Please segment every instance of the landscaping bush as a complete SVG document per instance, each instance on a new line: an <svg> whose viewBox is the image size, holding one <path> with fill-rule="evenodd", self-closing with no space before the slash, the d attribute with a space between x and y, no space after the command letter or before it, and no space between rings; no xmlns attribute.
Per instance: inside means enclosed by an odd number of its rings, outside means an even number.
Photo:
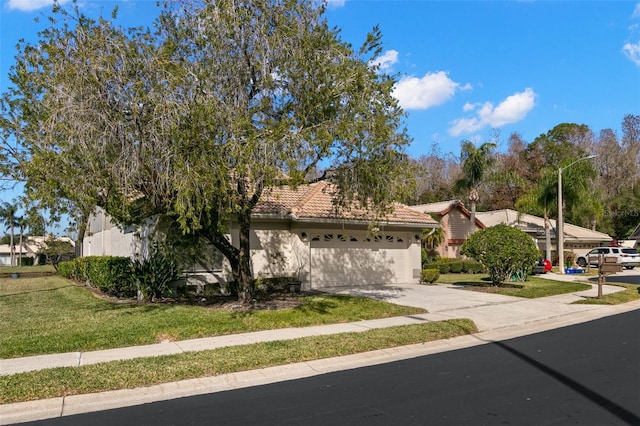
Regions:
<svg viewBox="0 0 640 426"><path fill-rule="evenodd" d="M439 263L432 265L434 266L438 269L440 274L446 274L450 272L450 264L448 263Z"/></svg>
<svg viewBox="0 0 640 426"><path fill-rule="evenodd" d="M474 274L483 272L484 268L482 264L476 261L472 260L466 260L462 262L462 268L463 272L468 273Z"/></svg>
<svg viewBox="0 0 640 426"><path fill-rule="evenodd" d="M33 266L34 264L34 258L32 257L22 257L20 266Z"/></svg>
<svg viewBox="0 0 640 426"><path fill-rule="evenodd" d="M463 268L462 262L460 261L456 262L451 262L449 265L451 274L452 273L461 273Z"/></svg>
<svg viewBox="0 0 640 426"><path fill-rule="evenodd" d="M60 262L58 265L58 273L62 276L69 279L94 286L104 293L118 297L132 297L136 295L132 272L132 265L130 259L126 257L106 256L88 256L75 259L71 261Z"/></svg>
<svg viewBox="0 0 640 426"><path fill-rule="evenodd" d="M520 230L503 224L499 224L477 232L473 233L461 248L461 253L480 262L486 267L493 285L498 285L511 277L514 273L519 272L525 275L530 272L531 267L539 257L538 251L533 241L527 234Z"/></svg>
<svg viewBox="0 0 640 426"><path fill-rule="evenodd" d="M89 282L103 292L110 295L118 297L133 297L136 293L135 282L133 278L131 260L127 257L105 256L90 256L83 259L88 259L88 274Z"/></svg>
<svg viewBox="0 0 640 426"><path fill-rule="evenodd" d="M146 300L151 301L162 297L165 293L171 294L170 284L179 278L177 263L167 250L156 242L151 245L151 251L149 257L142 260L134 260L132 264L133 268L133 281L137 289L143 296Z"/></svg>
<svg viewBox="0 0 640 426"><path fill-rule="evenodd" d="M422 283L426 283L431 284L435 282L439 279L440 275L440 273L438 269L423 269L421 272L421 277L420 282Z"/></svg>
<svg viewBox="0 0 640 426"><path fill-rule="evenodd" d="M58 272L61 276L65 278L70 279L72 278L72 274L75 266L75 261L66 261L64 262L60 262L58 265Z"/></svg>

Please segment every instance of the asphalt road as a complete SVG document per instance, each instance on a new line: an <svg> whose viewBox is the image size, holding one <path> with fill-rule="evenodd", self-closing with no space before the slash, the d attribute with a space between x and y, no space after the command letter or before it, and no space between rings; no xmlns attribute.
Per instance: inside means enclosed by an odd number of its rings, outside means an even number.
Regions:
<svg viewBox="0 0 640 426"><path fill-rule="evenodd" d="M317 376L310 378L113 410L59 418L31 423L41 425L249 425L498 425L640 425L640 309L628 313L525 337L387 364Z"/></svg>
<svg viewBox="0 0 640 426"><path fill-rule="evenodd" d="M640 285L640 267L636 267L631 270L624 270L623 272L607 277L607 282L620 282L629 284L633 284Z"/></svg>

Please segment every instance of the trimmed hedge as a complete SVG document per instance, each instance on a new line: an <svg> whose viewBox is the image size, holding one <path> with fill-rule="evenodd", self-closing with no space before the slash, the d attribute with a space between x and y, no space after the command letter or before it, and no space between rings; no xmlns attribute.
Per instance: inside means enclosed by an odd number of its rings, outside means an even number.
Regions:
<svg viewBox="0 0 640 426"><path fill-rule="evenodd" d="M63 262L59 263L59 272L63 277L86 283L96 287L104 293L118 297L132 297L136 295L136 289L131 261L128 257L105 256L88 256L75 259L73 261Z"/></svg>
<svg viewBox="0 0 640 426"><path fill-rule="evenodd" d="M421 272L421 277L420 281L421 283L425 283L432 284L438 280L440 276L440 273L438 269L423 269Z"/></svg>
<svg viewBox="0 0 640 426"><path fill-rule="evenodd" d="M477 261L469 259L463 260L452 258L439 258L431 261L425 268L438 269L440 274L453 273L480 273L484 271L482 264Z"/></svg>

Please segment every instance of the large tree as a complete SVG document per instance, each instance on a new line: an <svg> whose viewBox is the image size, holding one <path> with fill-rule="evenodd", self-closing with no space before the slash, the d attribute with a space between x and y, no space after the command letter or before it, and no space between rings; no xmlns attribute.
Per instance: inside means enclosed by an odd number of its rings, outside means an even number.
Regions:
<svg viewBox="0 0 640 426"><path fill-rule="evenodd" d="M495 159L493 152L497 145L492 142L485 142L477 148L471 141L463 141L461 144L461 154L460 158L462 165L462 176L456 183L456 187L460 190L468 190L468 196L471 206L470 234L474 232L475 228L476 204L479 199L478 189L480 185L486 177Z"/></svg>
<svg viewBox="0 0 640 426"><path fill-rule="evenodd" d="M10 129L11 137L2 140L18 140L19 150L3 152L17 163L17 178L25 180L28 196L54 208L64 199L80 218L99 205L121 223L132 223L158 213L167 219L189 239L211 243L229 260L235 280L240 284L240 300L247 300L252 293L249 242L251 212L265 191L279 183L299 184L320 164L333 166L340 191L335 195L336 205L346 208L355 202L382 215L393 197L407 197L410 181L404 149L409 140L401 123L402 113L391 93L395 79L380 72L374 60L381 52L379 30L375 27L358 52L340 39L339 31L329 27L323 15L325 9L313 0L224 0L168 2L152 29L123 29L110 20L92 20L75 9L69 11L56 6L50 27L41 32L38 45L21 44L10 77L12 85L2 98L3 126ZM226 238L232 220L240 230L237 246Z"/></svg>

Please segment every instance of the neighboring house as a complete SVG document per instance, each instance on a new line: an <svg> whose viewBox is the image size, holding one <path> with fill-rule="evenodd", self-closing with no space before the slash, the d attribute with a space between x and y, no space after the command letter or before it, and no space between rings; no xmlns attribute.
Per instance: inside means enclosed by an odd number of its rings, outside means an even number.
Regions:
<svg viewBox="0 0 640 426"><path fill-rule="evenodd" d="M20 250L19 237L15 236L15 259L16 265L19 261L20 253L22 253L22 258L34 258L34 265L43 264L47 261L41 249L45 243L45 240L49 237L43 236L27 236L23 237L22 251ZM2 244L0 247L0 266L11 266L11 248L9 244ZM74 247L75 243L70 237L56 237L56 239L69 242Z"/></svg>
<svg viewBox="0 0 640 426"><path fill-rule="evenodd" d="M494 226L501 223L516 227L523 231L532 237L541 253L546 253L546 242L544 224L544 218L528 214L520 213L511 209L505 209L496 211L478 212L477 215L478 219L488 227ZM564 248L567 253L572 252L576 254L583 254L595 247L602 246L608 246L612 239L608 234L595 231L565 222L563 227L564 229ZM556 248L556 243L555 220L552 220L551 239L552 250L555 254Z"/></svg>
<svg viewBox="0 0 640 426"><path fill-rule="evenodd" d="M290 276L302 281L304 289L403 283L418 283L421 267L420 235L422 230L439 227L438 223L430 217L399 204L394 205L393 212L375 223L365 211L355 210L339 213L334 210L332 193L337 188L324 180L311 184L301 185L294 189L285 185L266 192L252 213L251 241L252 267L254 277ZM83 245L83 255L144 256L152 221L141 227L120 229L99 209L90 219ZM226 261L206 271L216 280L225 282L230 276ZM234 245L238 240L238 227L231 223L228 237Z"/></svg>
<svg viewBox="0 0 640 426"><path fill-rule="evenodd" d="M468 238L470 234L470 229L471 213L460 200L452 200L443 202L409 206L409 208L419 212L433 216L440 224L445 234L444 242L434 249L440 257L456 258L460 257L460 249L462 245ZM484 224L480 221L476 214L475 226L474 231L487 228Z"/></svg>

